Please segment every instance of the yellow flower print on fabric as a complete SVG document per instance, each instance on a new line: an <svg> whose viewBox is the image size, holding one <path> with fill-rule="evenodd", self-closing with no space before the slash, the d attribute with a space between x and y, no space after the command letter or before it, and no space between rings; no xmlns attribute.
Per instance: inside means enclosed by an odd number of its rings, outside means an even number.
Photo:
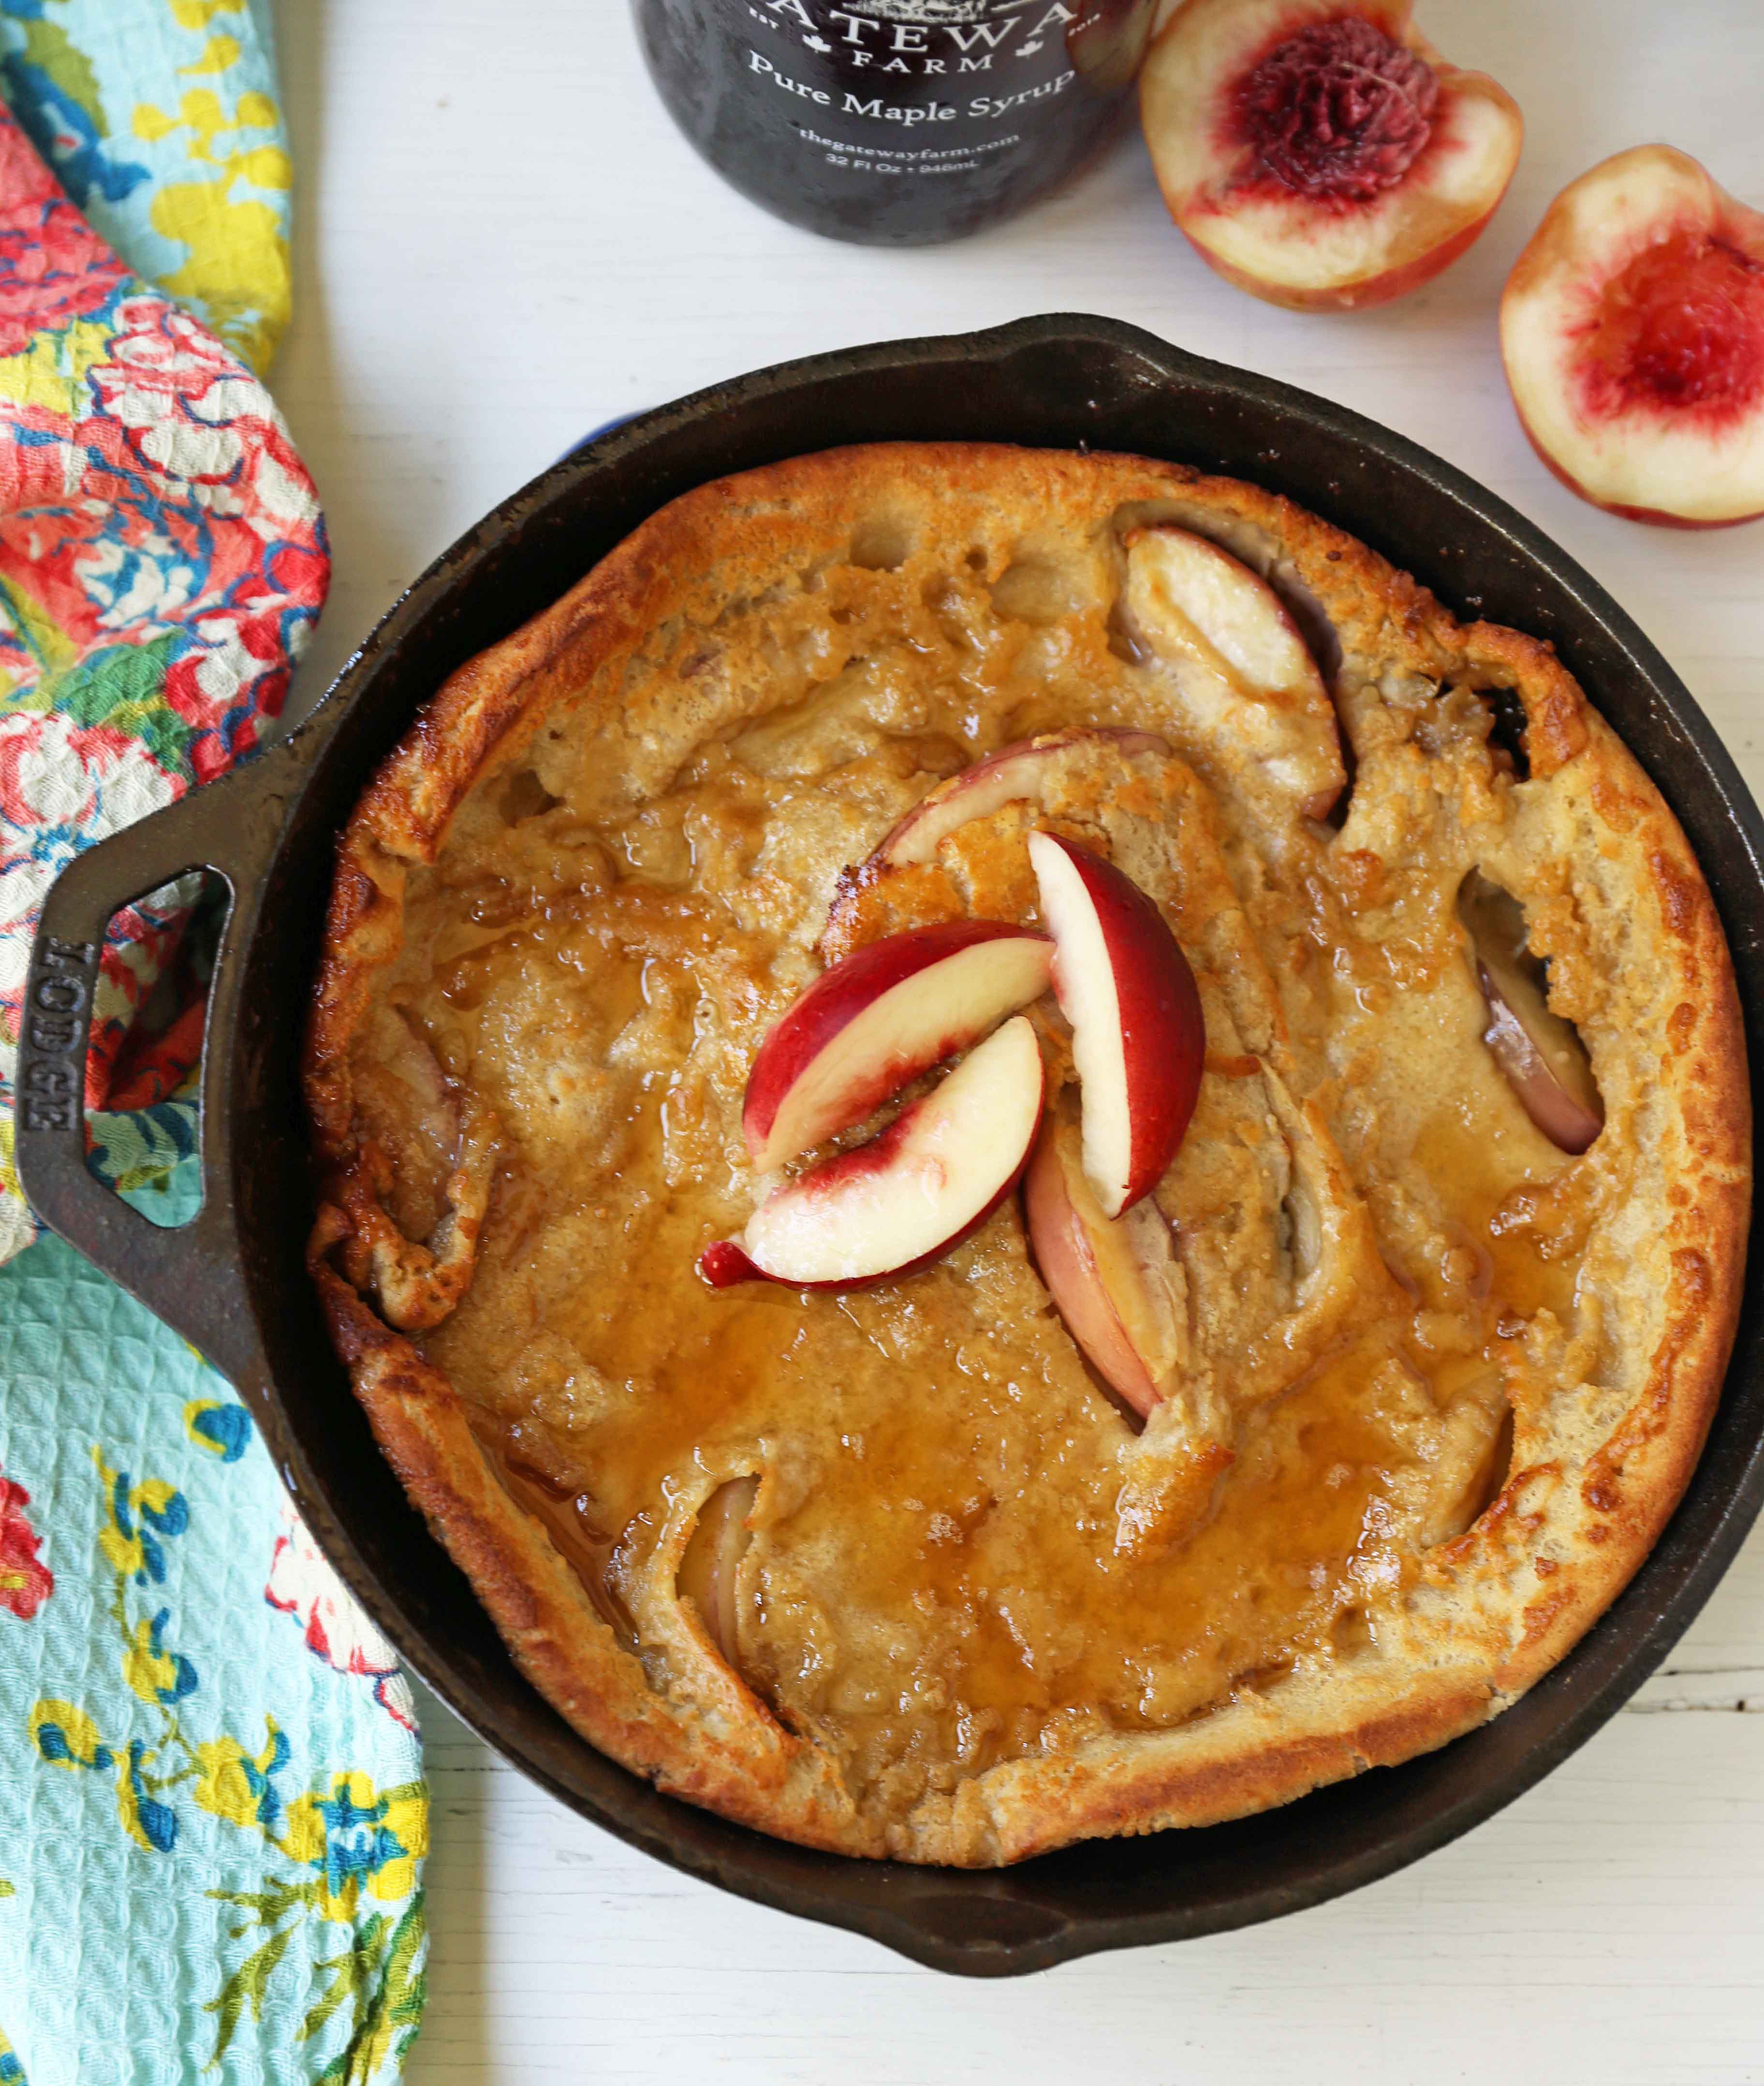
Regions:
<svg viewBox="0 0 1764 2086"><path fill-rule="evenodd" d="M41 1759L70 1770L117 1771L117 1800L119 1820L131 1838L146 1851L167 1853L176 1842L176 1820L173 1813L151 1792L166 1786L166 1778L149 1773L147 1748L138 1738L120 1751L106 1743L92 1719L75 1704L47 1698L36 1703L27 1722L30 1735Z"/></svg>
<svg viewBox="0 0 1764 2086"><path fill-rule="evenodd" d="M100 1549L117 1573L142 1585L163 1582L166 1570L164 1540L182 1535L189 1525L189 1509L181 1492L164 1480L151 1479L133 1484L128 1474L114 1470L105 1462L101 1450L95 1446L91 1454L106 1490L107 1522L98 1535Z"/></svg>
<svg viewBox="0 0 1764 2086"><path fill-rule="evenodd" d="M33 1223L27 1211L14 1158L14 1131L10 1110L0 1122L0 1264L3 1264L30 1242ZM0 1014L0 1041L14 1040L6 1036L6 1023Z"/></svg>
<svg viewBox="0 0 1764 2086"><path fill-rule="evenodd" d="M235 1399L200 1398L187 1402L183 1411L186 1438L194 1445L218 1457L225 1464L236 1463L245 1454L253 1437L253 1425L248 1411Z"/></svg>
<svg viewBox="0 0 1764 2086"><path fill-rule="evenodd" d="M0 360L0 396L20 406L40 407L73 420L82 417L86 409L87 374L93 367L108 360L113 330L104 322L81 319L63 329L40 332L24 352Z"/></svg>
<svg viewBox="0 0 1764 2086"><path fill-rule="evenodd" d="M238 1740L225 1735L219 1740L198 1744L198 1778L192 1793L195 1802L201 1809L240 1827L250 1827L257 1823L257 1801L247 1774L248 1756Z"/></svg>
<svg viewBox="0 0 1764 2086"><path fill-rule="evenodd" d="M181 267L159 277L163 287L198 308L219 334L260 372L267 367L290 314L291 279L283 202L292 185L288 154L274 138L280 135L280 114L269 95L253 90L241 93L230 110L212 87L203 86L184 92L175 114L146 102L134 110L134 132L150 144L184 130L189 160L215 168L215 178L166 184L154 198L150 219L155 232L183 246L186 258ZM241 55L237 39L217 33L196 62L179 70L185 76L223 77ZM241 185L259 194L234 195Z"/></svg>
<svg viewBox="0 0 1764 2086"><path fill-rule="evenodd" d="M351 2024L347 2050L324 2076L344 2086L366 2086L387 2062L401 2062L417 2029L425 1997L426 1912L414 1867L428 1850L427 1799L420 1781L378 1791L372 1777L358 1770L334 1775L329 1794L304 1793L287 1806L285 1828L272 1843L308 1874L273 1878L262 1890L210 1893L244 1913L265 1934L257 1949L230 1975L207 2010L219 2017L213 2063L223 2058L244 2007L260 2012L262 1991L306 1910L346 1929L349 1943L335 1953L316 1957L312 1968L324 1986L306 2016L300 2040L314 2037L341 2012ZM248 1762L236 1752L217 1748L210 1755L207 1807L241 1804L240 1776L249 1793L262 1780L274 1799L273 1775L282 1757L272 1749ZM256 1822L269 1834L261 1799Z"/></svg>
<svg viewBox="0 0 1764 2086"><path fill-rule="evenodd" d="M94 1773L113 1785L119 1826L143 1852L171 1854L189 1807L256 1839L269 1854L258 1888L207 1893L245 1915L228 1937L236 1943L256 1932L253 1945L226 1974L206 2009L217 2023L210 2067L220 2063L244 2018L257 2019L298 1935L309 1935L312 2000L295 2039L308 2043L339 2017L348 2025L347 2046L324 2074L336 2086L368 2086L387 2063L401 2061L420 2019L425 1990L426 1916L417 1867L429 1850L427 1793L420 1780L381 1788L362 1769L330 1770L309 1788L284 1796L291 1744L274 1716L264 1716L262 1745L253 1751L232 1731L199 1739L184 1722L205 1699L197 1666L172 1646L171 1607L138 1602L134 1589L159 1587L168 1577L167 1545L189 1527L185 1495L167 1482L113 1467L96 1445L91 1454L100 1492L96 1546L115 1575L108 1611L120 1639L121 1676L149 1714L148 1735L109 1735L79 1704L45 1696L28 1718L30 1739L41 1760L71 1773ZM226 1401L190 1401L183 1416L190 1437L228 1460L236 1433Z"/></svg>
<svg viewBox="0 0 1764 2086"><path fill-rule="evenodd" d="M283 1807L274 1780L291 1757L288 1742L273 1718L266 1718L266 1743L256 1755L249 1754L236 1739L229 1735L197 1746L198 1779L193 1794L198 1807L240 1828L258 1828L268 1837L275 1837L281 1823Z"/></svg>
<svg viewBox="0 0 1764 2086"><path fill-rule="evenodd" d="M428 1845L427 1800L423 1785L413 1782L379 1795L369 1775L354 1771L335 1776L329 1796L304 1795L290 1805L282 1846L290 1857L320 1871L322 1892L319 1904L325 1916L344 1922L354 1920L362 1892L384 1902L395 1902L409 1896L415 1884L415 1863L427 1854Z"/></svg>
<svg viewBox="0 0 1764 2086"><path fill-rule="evenodd" d="M129 1647L122 1658L124 1678L134 1693L147 1704L169 1706L195 1689L198 1684L195 1669L185 1657L166 1649L163 1639L169 1611L162 1607L152 1618L138 1620L130 1634Z"/></svg>
<svg viewBox="0 0 1764 2086"><path fill-rule="evenodd" d="M170 1778L149 1773L150 1754L144 1741L134 1738L117 1760L117 1794L118 1818L129 1834L145 1852L168 1853L176 1841L176 1812L149 1792L166 1787Z"/></svg>
<svg viewBox="0 0 1764 2086"><path fill-rule="evenodd" d="M28 1728L36 1750L44 1760L68 1768L105 1769L112 1764L113 1757L92 1719L74 1704L52 1698L38 1701L28 1715Z"/></svg>
<svg viewBox="0 0 1764 2086"><path fill-rule="evenodd" d="M218 76L223 75L236 64L242 53L242 46L236 37L223 34L217 34L210 37L200 58L178 69L181 75L212 74Z"/></svg>

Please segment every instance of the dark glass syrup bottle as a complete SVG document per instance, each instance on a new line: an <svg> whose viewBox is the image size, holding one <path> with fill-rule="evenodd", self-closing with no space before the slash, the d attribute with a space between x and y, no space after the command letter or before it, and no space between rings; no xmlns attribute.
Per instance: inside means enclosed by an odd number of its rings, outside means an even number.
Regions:
<svg viewBox="0 0 1764 2086"><path fill-rule="evenodd" d="M1157 0L633 0L641 47L665 105L699 152L742 193L788 221L831 237L874 245L909 245L953 240L1015 213L1058 186L1101 150L1124 116Z"/></svg>

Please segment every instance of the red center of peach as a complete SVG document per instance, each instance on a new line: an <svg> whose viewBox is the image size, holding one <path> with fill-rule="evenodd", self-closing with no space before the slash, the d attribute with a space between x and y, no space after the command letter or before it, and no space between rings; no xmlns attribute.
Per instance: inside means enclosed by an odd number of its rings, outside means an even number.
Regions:
<svg viewBox="0 0 1764 2086"><path fill-rule="evenodd" d="M1346 15L1308 26L1270 51L1239 83L1235 110L1239 135L1257 151L1259 176L1277 188L1316 201L1346 206L1368 202L1400 181L1429 141L1439 92L1437 79L1426 62L1362 17Z"/></svg>
<svg viewBox="0 0 1764 2086"><path fill-rule="evenodd" d="M1595 414L1612 414L1639 406L1719 421L1747 412L1764 396L1764 265L1737 249L1699 231L1681 230L1633 258L1605 287L1596 317L1585 332L1582 364L1588 407Z"/></svg>

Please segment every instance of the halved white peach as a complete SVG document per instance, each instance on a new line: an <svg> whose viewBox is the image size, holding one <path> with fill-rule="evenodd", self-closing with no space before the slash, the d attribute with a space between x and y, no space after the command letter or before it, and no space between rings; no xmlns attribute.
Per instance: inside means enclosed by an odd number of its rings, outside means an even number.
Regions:
<svg viewBox="0 0 1764 2086"><path fill-rule="evenodd" d="M1067 728L1009 745L937 785L882 838L869 859L872 863L898 867L934 861L939 841L967 822L990 815L1012 800L1042 803L1058 756L1074 748L1106 744L1125 756L1146 751L1168 755L1168 743L1156 733L1132 728L1089 726Z"/></svg>
<svg viewBox="0 0 1764 2086"><path fill-rule="evenodd" d="M861 1120L920 1073L965 1049L1048 988L1052 948L1047 937L1006 923L963 920L908 930L860 949L823 973L770 1032L756 1056L746 1089L742 1132L755 1167L769 1170Z"/></svg>
<svg viewBox="0 0 1764 2086"><path fill-rule="evenodd" d="M1346 782L1339 726L1321 672L1291 615L1267 581L1222 547L1171 522L1133 529L1123 540L1129 562L1125 604L1134 635L1155 654L1176 664L1188 661L1203 670L1184 678L1181 698L1204 737L1226 736L1259 764L1273 783L1311 818L1327 819Z"/></svg>
<svg viewBox="0 0 1764 2086"><path fill-rule="evenodd" d="M1252 294L1292 308L1358 308L1387 302L1430 279L1470 246L1498 206L1516 164L1524 126L1513 99L1486 75L1449 66L1412 25L1409 0L1184 0L1154 41L1141 74L1141 117L1165 202L1180 228L1214 270Z"/></svg>
<svg viewBox="0 0 1764 2086"><path fill-rule="evenodd" d="M978 1045L933 1092L906 1109L878 1138L808 1170L777 1190L753 1214L739 1239L717 1241L700 1254L699 1271L716 1288L759 1278L797 1288L843 1289L913 1272L943 1254L983 1223L1016 1183L1030 1153L1041 1113L1044 1073L1035 1032L1027 1017L1018 1015Z"/></svg>
<svg viewBox="0 0 1764 2086"><path fill-rule="evenodd" d="M1460 889L1457 909L1471 939L1479 986L1489 1011L1490 1024L1484 1038L1524 1109L1537 1128L1561 1149L1576 1156L1587 1150L1604 1127L1603 1105L1583 1045L1572 1024L1549 1008L1535 959L1528 953L1523 909L1511 895L1473 871Z"/></svg>
<svg viewBox="0 0 1764 2086"><path fill-rule="evenodd" d="M1718 526L1764 516L1764 215L1728 196L1694 158L1656 144L1621 152L1577 179L1556 198L1511 273L1500 306L1503 362L1523 428L1541 458L1557 476L1588 501L1630 518L1683 526Z"/></svg>
<svg viewBox="0 0 1764 2086"><path fill-rule="evenodd" d="M1185 1288L1167 1220L1148 1197L1113 1220L1103 1213L1083 1168L1074 1127L1052 1115L1044 1125L1024 1179L1024 1215L1031 1253L1052 1299L1072 1337L1109 1386L1134 1411L1144 1417L1162 1400L1184 1354L1186 1330Z"/></svg>
<svg viewBox="0 0 1764 2086"><path fill-rule="evenodd" d="M691 1600L710 1638L727 1665L738 1671L738 1573L751 1538L749 1521L758 1496L759 1478L747 1475L719 1485L701 1508L675 1576L678 1593Z"/></svg>
<svg viewBox="0 0 1764 2086"><path fill-rule="evenodd" d="M1115 1218L1149 1192L1172 1160L1193 1111L1205 1057L1205 1028L1198 993L1189 964L1155 903L1121 871L1085 848L1048 832L1036 832L1027 841L1044 918L1054 938L1053 986L1059 1005L1073 1029L1073 1055L1081 1087L1082 1162L1104 1215Z"/></svg>

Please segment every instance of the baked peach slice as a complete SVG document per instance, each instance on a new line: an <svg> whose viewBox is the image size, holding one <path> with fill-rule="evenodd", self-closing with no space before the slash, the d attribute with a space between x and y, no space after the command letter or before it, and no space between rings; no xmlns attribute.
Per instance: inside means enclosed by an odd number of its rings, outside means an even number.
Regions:
<svg viewBox="0 0 1764 2086"><path fill-rule="evenodd" d="M1557 198L1514 267L1501 300L1500 332L1503 364L1522 427L1554 475L1592 503L1629 518L1679 526L1717 526L1764 516L1764 215L1728 196L1695 160L1664 145L1620 152L1581 177Z"/></svg>
<svg viewBox="0 0 1764 2086"><path fill-rule="evenodd" d="M749 1523L757 1498L759 1479L750 1475L728 1480L718 1487L701 1507L675 1577L678 1593L692 1602L708 1636L726 1665L738 1672L738 1573L752 1536Z"/></svg>
<svg viewBox="0 0 1764 2086"><path fill-rule="evenodd" d="M1149 1193L1171 1162L1194 1110L1205 1057L1204 1021L1197 988L1187 960L1154 901L1118 869L1082 846L1051 832L1036 832L1027 841L1044 919L1054 937L1053 986L1058 1005L1073 1029L1073 1056L1081 1088L1082 1164L1103 1216L1115 1219Z"/></svg>
<svg viewBox="0 0 1764 2086"><path fill-rule="evenodd" d="M1149 1197L1113 1220L1103 1214L1082 1166L1075 1126L1055 1115L1048 1118L1023 1181L1025 1221L1032 1256L1060 1316L1074 1341L1110 1388L1141 1417L1148 1416L1167 1394L1186 1346L1185 1288L1167 1220Z"/></svg>
<svg viewBox="0 0 1764 2086"><path fill-rule="evenodd" d="M882 838L865 866L899 867L933 862L942 840L971 820L989 816L1010 801L1024 801L1043 805L1060 756L1076 750L1105 746L1126 756L1140 752L1170 753L1168 743L1159 734L1132 727L1069 727L1010 744L937 785Z"/></svg>
<svg viewBox="0 0 1764 2086"><path fill-rule="evenodd" d="M775 1191L753 1214L739 1239L716 1241L700 1254L699 1272L713 1288L762 1279L793 1288L841 1290L916 1271L953 1248L984 1222L1014 1186L1028 1158L1042 1113L1045 1075L1033 1024L1020 1014L998 1028L928 1095L906 1109L876 1139L813 1167Z"/></svg>
<svg viewBox="0 0 1764 2086"><path fill-rule="evenodd" d="M1266 581L1222 547L1171 522L1134 528L1123 539L1127 558L1126 610L1133 636L1146 649L1177 670L1182 705L1198 734L1210 743L1227 742L1248 753L1280 793L1313 819L1327 820L1346 785L1340 729L1320 670L1287 608Z"/></svg>
<svg viewBox="0 0 1764 2086"><path fill-rule="evenodd" d="M1032 905L1032 888L1021 845L1024 828L1048 820L1088 819L1116 784L1136 779L1158 788L1158 768L1169 760L1173 749L1162 734L1134 726L1065 726L1008 745L932 786L862 860L840 873L818 944L824 956L835 961L888 933L946 915L955 893L945 882L946 869L964 879L978 871L982 885L971 893L975 909L985 915L1021 918ZM977 861L956 862L945 843L961 855L975 840L980 842Z"/></svg>
<svg viewBox="0 0 1764 2086"><path fill-rule="evenodd" d="M1517 163L1524 126L1517 104L1490 78L1448 66L1412 25L1409 0L1184 0L1157 37L1141 74L1141 117L1158 178L1171 214L1209 266L1250 293L1293 309L1358 308L1388 302L1431 279L1473 244L1498 205Z"/></svg>
<svg viewBox="0 0 1764 2086"><path fill-rule="evenodd" d="M903 932L858 950L824 973L770 1032L756 1056L746 1089L742 1130L753 1164L762 1170L775 1168L861 1120L920 1073L967 1048L1048 989L1052 947L1047 937L1006 923L961 920Z"/></svg>
<svg viewBox="0 0 1764 2086"><path fill-rule="evenodd" d="M1460 888L1457 910L1470 938L1478 981L1490 1016L1485 1041L1525 1112L1542 1134L1564 1152L1576 1156L1588 1150L1604 1126L1603 1105L1584 1047L1575 1028L1548 1006L1541 965L1528 949L1523 909L1510 894L1473 871Z"/></svg>

